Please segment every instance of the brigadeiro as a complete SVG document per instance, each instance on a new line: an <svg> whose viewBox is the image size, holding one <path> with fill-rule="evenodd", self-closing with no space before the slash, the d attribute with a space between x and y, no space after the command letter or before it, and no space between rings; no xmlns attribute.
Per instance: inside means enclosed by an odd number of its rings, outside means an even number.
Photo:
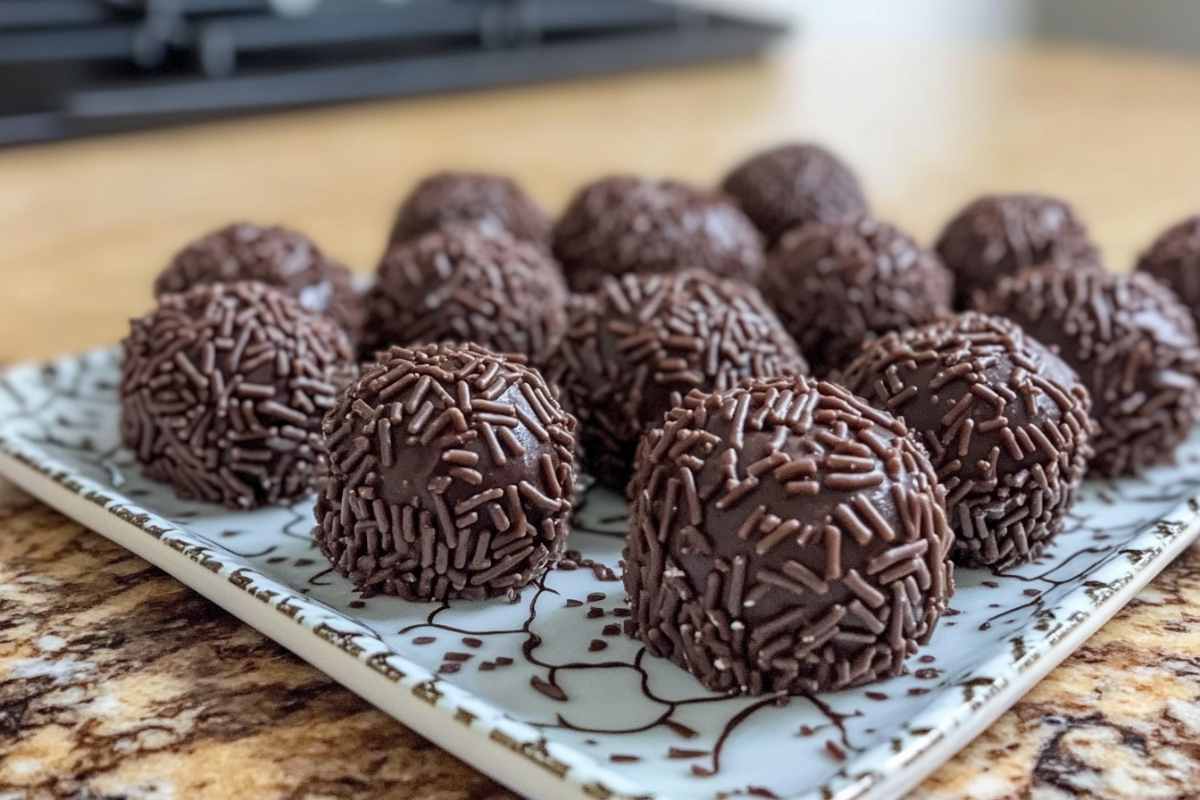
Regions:
<svg viewBox="0 0 1200 800"><path fill-rule="evenodd" d="M446 341L473 342L497 351L522 354L541 365L557 346L566 325L566 290L556 265L544 250L500 232L488 232L471 226L451 225L433 231L416 239L391 245L378 267L376 282L366 296L368 319L363 339L366 354L393 345Z"/></svg>
<svg viewBox="0 0 1200 800"><path fill-rule="evenodd" d="M849 687L900 674L904 660L929 639L955 588L949 555L955 537L947 524L942 488L924 452L906 432L905 423L836 385L803 376L749 381L736 389L715 393L693 392L642 440L631 487L632 509L624 556L624 581L637 635L651 652L687 668L708 689L724 692L796 694Z"/></svg>
<svg viewBox="0 0 1200 800"><path fill-rule="evenodd" d="M439 344L387 350L350 386L324 421L323 429L329 452L330 474L316 502L314 538L335 569L365 592L397 595L410 600L480 599L499 595L514 599L518 589L539 578L562 555L569 530L574 488L575 421L555 400L540 374L517 360L474 345Z"/></svg>
<svg viewBox="0 0 1200 800"><path fill-rule="evenodd" d="M164 294L155 310L131 323L131 333L125 341L120 390L122 437L150 477L171 484L182 498L215 502L243 509L292 500L310 491L321 451L320 424L353 362L352 346L341 328L325 316L308 312L292 297L275 288L251 281L197 286L183 294Z"/></svg>
<svg viewBox="0 0 1200 800"><path fill-rule="evenodd" d="M1007 319L971 312L877 339L848 366L842 377L845 387L903 419L927 449L947 494L947 510L957 538L955 560L962 565L1002 567L1035 558L1061 529L1091 454L1090 396L1073 369Z"/></svg>
<svg viewBox="0 0 1200 800"><path fill-rule="evenodd" d="M1045 269L1029 271L1002 281L978 303L982 311L1004 315L1022 326L1027 333L1055 349L1077 372L1093 399L1092 414L1098 425L1090 469L1106 477L1133 474L1150 465L1170 460L1177 445L1188 435L1200 410L1200 345L1192 317L1172 292L1144 273L1114 274L1097 271L1071 273Z"/></svg>
<svg viewBox="0 0 1200 800"><path fill-rule="evenodd" d="M936 256L917 245L910 237L887 224L864 218L853 221L808 224L786 233L770 255L759 286L799 345L815 374L822 375L845 365L869 340L887 332L923 324L949 312L952 280Z"/></svg>
<svg viewBox="0 0 1200 800"><path fill-rule="evenodd" d="M546 247L549 243L551 223L547 215L517 183L506 176L475 172L445 171L428 176L417 184L403 202L398 212L389 237L390 242L413 239L447 224L459 223L476 224L491 232L503 231L518 239Z"/></svg>
<svg viewBox="0 0 1200 800"><path fill-rule="evenodd" d="M678 404L691 389L722 390L734 387L741 379L807 372L807 365L790 337L753 287L696 269L668 275L636 274L607 279L595 294L572 301L566 333L549 376L561 388L567 408L580 419L582 454L591 474L607 485L622 491L628 482L638 441L644 430L662 423L663 414Z"/></svg>
<svg viewBox="0 0 1200 800"><path fill-rule="evenodd" d="M988 289L1002 277L1036 266L1058 267L1072 271L1083 269L1102 269L1098 252L1085 227L1068 204L1057 198L1034 194L984 195L971 202L950 220L937 240L936 251L955 278L955 308L968 308L975 292Z"/></svg>
<svg viewBox="0 0 1200 800"><path fill-rule="evenodd" d="M1171 226L1159 236L1141 256L1136 267L1137 271L1146 273L1168 286L1189 309L1195 320L1200 320L1200 214L1186 218Z"/></svg>
<svg viewBox="0 0 1200 800"><path fill-rule="evenodd" d="M154 283L154 296L185 291L197 285L248 280L261 282L278 288L296 297L305 309L327 314L340 324L352 339L357 339L362 327L364 314L360 296L353 285L352 275L347 268L327 257L315 243L301 233L279 226L266 227L248 223L235 223L222 228L193 241L176 254Z"/></svg>
<svg viewBox="0 0 1200 800"><path fill-rule="evenodd" d="M735 200L771 245L791 228L811 222L833 223L868 214L868 204L858 179L849 166L833 153L817 144L789 143L759 153L738 165L723 180L722 189Z"/></svg>
<svg viewBox="0 0 1200 800"><path fill-rule="evenodd" d="M657 180L628 176L612 176L594 182L581 189L574 197L553 230L554 252L561 264L569 286L576 292L594 291L605 277L637 272L652 273L674 272L684 268L701 268L723 276L754 282L763 266L762 242L752 223L729 201L720 196L674 180Z"/></svg>

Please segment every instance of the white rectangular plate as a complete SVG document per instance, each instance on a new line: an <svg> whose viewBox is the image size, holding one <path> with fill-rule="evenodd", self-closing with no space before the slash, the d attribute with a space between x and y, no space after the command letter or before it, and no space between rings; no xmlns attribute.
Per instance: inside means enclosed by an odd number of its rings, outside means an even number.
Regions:
<svg viewBox="0 0 1200 800"><path fill-rule="evenodd" d="M1087 486L1060 539L1039 562L1001 575L961 569L952 612L904 676L868 687L777 704L763 698L724 698L706 693L681 669L652 657L619 631L624 616L619 564L625 509L615 495L593 488L579 513L570 546L579 551L577 568L554 570L515 603L416 604L385 597L359 598L329 567L310 540L310 502L246 513L177 500L171 490L143 478L130 454L118 445L118 352L103 350L46 364L18 367L0 377L0 472L48 503L159 566L419 732L520 792L543 798L585 797L710 798L725 794L794 798L896 797L961 748L1093 632L1187 545L1199 528L1200 431L1181 449L1177 466L1159 468L1140 478Z"/></svg>

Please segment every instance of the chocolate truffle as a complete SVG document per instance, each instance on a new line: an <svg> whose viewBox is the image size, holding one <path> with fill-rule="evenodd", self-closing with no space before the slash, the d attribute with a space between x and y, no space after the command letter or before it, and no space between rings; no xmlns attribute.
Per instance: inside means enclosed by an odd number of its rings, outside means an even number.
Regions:
<svg viewBox="0 0 1200 800"><path fill-rule="evenodd" d="M551 223L544 211L530 198L518 184L508 177L483 173L446 171L431 175L419 182L402 203L389 236L390 243L413 239L447 224L460 223L477 224L490 232L503 231L518 239L546 247L549 243Z"/></svg>
<svg viewBox="0 0 1200 800"><path fill-rule="evenodd" d="M1176 446L1188 435L1200 410L1200 347L1193 319L1174 294L1146 274L1111 274L1099 271L1071 273L1046 269L1029 271L1002 281L979 302L981 310L1006 316L1022 326L1027 333L1053 348L1074 368L1091 394L1098 433L1093 437L1094 455L1089 468L1100 475L1113 476L1137 473L1146 466L1170 460Z"/></svg>
<svg viewBox="0 0 1200 800"><path fill-rule="evenodd" d="M1147 273L1169 287L1190 311L1194 320L1200 321L1200 214L1186 218L1170 227L1159 236L1141 256L1136 266L1137 271Z"/></svg>
<svg viewBox="0 0 1200 800"><path fill-rule="evenodd" d="M789 229L811 222L833 223L865 215L870 211L858 179L848 165L827 149L815 144L792 143L778 146L756 154L733 169L723 180L722 189L733 198L772 245Z"/></svg>
<svg viewBox="0 0 1200 800"><path fill-rule="evenodd" d="M708 394L695 391L640 443L632 488L632 514L624 556L624 580L637 635L651 652L687 668L708 690L754 694L783 692L795 694L845 688L900 674L904 660L929 639L955 587L949 554L954 537L947 523L942 489L924 452L907 433L904 423L833 383L795 377L751 381L731 391Z"/></svg>
<svg viewBox="0 0 1200 800"><path fill-rule="evenodd" d="M182 498L218 502L234 508L249 508L292 500L310 491L321 452L320 424L353 364L353 349L343 330L327 317L304 310L294 298L275 288L251 281L200 285L182 294L164 294L155 310L131 323L131 333L125 341L120 390L122 437L151 478L170 483Z"/></svg>
<svg viewBox="0 0 1200 800"><path fill-rule="evenodd" d="M664 413L681 402L691 389L720 390L733 388L741 379L807 372L807 364L790 338L754 288L697 269L668 275L636 274L607 279L596 294L572 301L567 331L550 373L551 381L562 388L565 406L579 418L584 463L598 480L621 491L627 485L639 438L645 429L661 424Z"/></svg>
<svg viewBox="0 0 1200 800"><path fill-rule="evenodd" d="M752 223L727 199L674 180L656 180L627 176L613 176L590 183L576 194L554 229L554 252L561 264L569 286L576 292L594 291L605 277L633 273L665 273L687 268L701 268L723 276L754 282L763 266L762 242Z"/></svg>
<svg viewBox="0 0 1200 800"><path fill-rule="evenodd" d="M154 282L154 296L185 291L197 285L247 280L261 282L281 289L297 298L304 309L327 314L340 324L352 340L356 340L362 328L364 311L359 293L354 289L352 276L347 268L325 256L315 243L301 233L282 227L265 227L247 223L230 224L193 241L178 253Z"/></svg>
<svg viewBox="0 0 1200 800"><path fill-rule="evenodd" d="M1061 529L1091 454L1090 396L1073 369L1007 319L969 312L933 323L882 337L866 348L844 371L843 384L879 407L901 417L927 449L947 494L947 511L957 538L954 558L960 565L1001 567L1035 558Z"/></svg>
<svg viewBox="0 0 1200 800"><path fill-rule="evenodd" d="M539 578L562 554L570 527L574 486L574 419L562 410L539 373L518 361L472 344L390 348L343 394L322 425L329 452L330 474L316 502L314 538L337 571L366 593L386 593L412 600L479 599L501 595L514 600L518 589Z"/></svg>
<svg viewBox="0 0 1200 800"><path fill-rule="evenodd" d="M936 251L955 278L955 307L961 309L969 307L975 292L988 289L1000 278L1036 266L1058 267L1072 271L1083 269L1102 269L1099 255L1085 227L1068 204L1056 198L1033 194L984 195L967 205L945 227L936 245Z"/></svg>
<svg viewBox="0 0 1200 800"><path fill-rule="evenodd" d="M555 264L543 250L501 232L489 233L474 227L458 225L440 228L416 239L391 246L379 265L376 282L367 295L368 320L363 343L367 353L392 345L448 341L473 342L496 351L522 354L540 365L556 348L566 325L566 289Z"/></svg>
<svg viewBox="0 0 1200 800"><path fill-rule="evenodd" d="M863 344L881 334L922 324L949 312L952 279L936 257L894 227L862 217L856 221L808 224L786 233L770 255L759 286L798 345L816 374L823 375L844 365L860 350Z"/></svg>

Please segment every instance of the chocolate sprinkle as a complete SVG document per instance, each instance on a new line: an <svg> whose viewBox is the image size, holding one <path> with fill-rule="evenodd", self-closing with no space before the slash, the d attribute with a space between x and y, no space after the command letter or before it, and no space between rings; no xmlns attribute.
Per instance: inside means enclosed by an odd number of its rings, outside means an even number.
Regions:
<svg viewBox="0 0 1200 800"><path fill-rule="evenodd" d="M566 325L566 292L559 269L543 251L528 243L515 240L503 232L488 233L460 225L440 228L413 240L398 243L389 248L378 267L376 283L367 294L368 323L362 348L368 356L387 346L440 342L472 342L499 352L525 354L534 364L542 364L557 346Z"/></svg>
<svg viewBox="0 0 1200 800"><path fill-rule="evenodd" d="M604 650L608 647L607 643L599 639L592 639L589 643L588 648L589 652L596 652Z"/></svg>
<svg viewBox="0 0 1200 800"><path fill-rule="evenodd" d="M838 385L802 377L749 381L734 390L710 394L694 391L642 440L630 492L633 502L624 558L626 587L636 632L649 651L687 668L709 690L750 694L805 693L849 687L900 674L904 660L931 636L953 587L952 534L945 518L943 491L927 459L900 419L876 410Z"/></svg>
<svg viewBox="0 0 1200 800"><path fill-rule="evenodd" d="M1001 567L1035 558L1062 527L1091 455L1090 397L1073 369L1006 319L970 312L952 318L878 339L847 367L842 382L877 406L903 418L926 446L946 492L949 517L956 536L955 561L964 565ZM880 567L890 572L906 570L905 562Z"/></svg>
<svg viewBox="0 0 1200 800"><path fill-rule="evenodd" d="M763 266L762 240L750 221L728 199L677 181L648 179L629 176L614 176L598 180L582 188L571 201L554 229L554 253L561 263L568 283L575 292L589 292L598 289L606 277L635 273L669 273L690 267L705 269L719 275L754 282Z"/></svg>
<svg viewBox="0 0 1200 800"><path fill-rule="evenodd" d="M226 226L191 242L175 255L154 283L155 298L171 293L181 293L199 285L245 281L257 281L280 289L296 298L305 309L327 314L340 324L353 341L361 334L365 314L361 298L354 287L351 274L347 268L325 256L317 245L301 233L279 226L265 227L247 223L239 223Z"/></svg>
<svg viewBox="0 0 1200 800"><path fill-rule="evenodd" d="M559 687L546 681L538 676L535 675L530 678L530 683L531 687L543 695L559 702L564 702L568 700L566 693Z"/></svg>
<svg viewBox="0 0 1200 800"><path fill-rule="evenodd" d="M844 366L866 342L882 334L929 322L950 311L952 279L937 257L892 226L865 218L855 221L809 224L786 233L770 256L760 284L763 295L772 304L787 330L793 335L813 370L819 375Z"/></svg>
<svg viewBox="0 0 1200 800"><path fill-rule="evenodd" d="M598 480L620 491L626 487L639 437L645 429L656 424L693 389L730 390L743 378L807 372L807 365L791 339L755 289L736 282L719 279L697 269L670 275L632 275L607 280L594 296L575 297L570 306L568 329L549 379L563 389L565 405L579 418L584 461Z"/></svg>
<svg viewBox="0 0 1200 800"><path fill-rule="evenodd" d="M413 239L447 224L463 223L477 225L489 232L503 231L518 239L544 247L549 244L550 222L544 211L511 179L505 176L471 172L446 171L433 174L420 181L402 203L389 236L389 243Z"/></svg>
<svg viewBox="0 0 1200 800"><path fill-rule="evenodd" d="M409 600L480 599L499 595L514 599L518 590L543 574L562 555L569 530L574 497L574 419L562 411L538 371L474 345L427 345L413 348L393 347L341 395L322 425L330 461L330 476L316 502L314 538L337 571L361 589L397 595Z"/></svg>
<svg viewBox="0 0 1200 800"><path fill-rule="evenodd" d="M1009 317L1034 337L1055 349L1077 372L1093 398L1092 414L1100 429L1093 439L1095 454L1089 466L1092 471L1107 476L1134 474L1146 467L1170 459L1177 445L1188 435L1200 411L1200 346L1192 316L1169 290L1144 273L1121 275L1095 271L1071 273L1055 270L1035 270L1000 282L990 294L979 299L980 309Z"/></svg>
<svg viewBox="0 0 1200 800"><path fill-rule="evenodd" d="M120 391L122 439L143 466L146 476L171 484L181 498L209 501L244 509L290 501L312 490L322 449L319 432L321 417L335 402L338 385L348 377L346 363L352 363L352 348L344 332L331 319L304 310L293 297L260 282L202 284L182 294L165 294L154 311L133 322L125 342Z"/></svg>
<svg viewBox="0 0 1200 800"><path fill-rule="evenodd" d="M1014 275L1025 269L1045 265L1075 271L1081 269L1102 269L1099 254L1086 229L1066 202L1056 198L1033 194L1009 194L981 196L957 213L945 227L936 245L936 249L944 264L955 275L955 307L961 309L970 306L977 291L990 289L1001 277Z"/></svg>
<svg viewBox="0 0 1200 800"><path fill-rule="evenodd" d="M739 205L772 245L789 229L811 222L833 223L865 215L868 211L867 202L857 178L849 167L829 150L815 144L793 143L778 146L756 154L733 169L724 179L722 187Z"/></svg>
<svg viewBox="0 0 1200 800"><path fill-rule="evenodd" d="M672 746L668 748L667 758L672 759L689 759L703 757L710 755L711 751L707 750L680 748Z"/></svg>

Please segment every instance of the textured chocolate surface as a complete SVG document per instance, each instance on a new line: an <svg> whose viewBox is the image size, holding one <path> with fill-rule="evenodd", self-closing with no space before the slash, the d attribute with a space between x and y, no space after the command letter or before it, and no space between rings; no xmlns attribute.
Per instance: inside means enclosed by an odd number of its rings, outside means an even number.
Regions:
<svg viewBox="0 0 1200 800"><path fill-rule="evenodd" d="M1169 460L1177 444L1187 435L1200 412L1200 345L1192 317L1171 292L1146 274L1123 275L1094 271L1072 273L1043 268L1003 280L978 303L982 311L1004 315L1021 325L1030 335L1054 349L1076 370L1093 399L1092 416L1099 424L1090 469L1107 477L1135 473L1147 466Z"/></svg>
<svg viewBox="0 0 1200 800"><path fill-rule="evenodd" d="M314 538L335 569L367 594L388 593L412 600L477 599L495 596L516 597L517 590L541 576L564 552L573 507L575 420L560 407L537 370L474 345L429 345L388 350L343 394L322 425L329 452L330 476L316 501Z"/></svg>
<svg viewBox="0 0 1200 800"><path fill-rule="evenodd" d="M197 285L245 280L257 281L282 289L296 297L304 308L328 314L341 325L352 339L357 339L362 328L364 313L361 298L353 285L352 276L347 268L324 255L317 245L301 233L282 227L266 227L248 223L235 223L194 240L177 254L154 282L154 296L185 291Z"/></svg>
<svg viewBox="0 0 1200 800"><path fill-rule="evenodd" d="M674 180L657 180L628 176L613 176L590 183L577 193L554 228L554 251L573 291L594 291L605 277L633 273L664 273L690 268L702 268L717 274L753 282L763 267L762 239L749 220L726 198Z"/></svg>
<svg viewBox="0 0 1200 800"><path fill-rule="evenodd" d="M598 480L623 491L630 477L634 454L642 432L655 424L692 389L720 390L733 388L743 378L807 372L807 363L756 290L740 282L723 280L699 269L668 275L633 274L606 280L594 296L576 296L570 305L567 333L548 376L563 389L565 406L579 418L584 461Z"/></svg>
<svg viewBox="0 0 1200 800"><path fill-rule="evenodd" d="M122 437L151 478L171 483L181 497L222 503L233 508L248 508L295 499L311 490L321 450L320 427L322 416L334 405L338 384L346 379L353 357L352 345L340 327L324 316L304 311L295 299L277 289L255 282L204 284L181 294L164 294L157 309L131 323L131 333L125 340L120 392Z"/></svg>
<svg viewBox="0 0 1200 800"><path fill-rule="evenodd" d="M955 307L961 309L969 307L975 292L988 289L1002 277L1036 266L1060 267L1072 271L1083 269L1102 269L1100 257L1084 226L1068 203L1056 198L1033 194L984 195L971 202L949 221L938 239L936 251L955 278Z"/></svg>
<svg viewBox="0 0 1200 800"><path fill-rule="evenodd" d="M772 245L789 229L811 222L838 222L868 214L868 204L857 177L848 165L826 148L813 144L794 143L781 145L756 154L734 168L724 179L722 189L734 199Z"/></svg>
<svg viewBox="0 0 1200 800"><path fill-rule="evenodd" d="M1170 288L1191 312L1194 320L1200 320L1200 215L1193 215L1176 223L1161 233L1137 261L1136 270L1147 273Z"/></svg>
<svg viewBox="0 0 1200 800"><path fill-rule="evenodd" d="M379 265L376 282L367 295L368 322L363 339L366 356L389 346L449 341L473 342L496 351L523 354L539 365L555 350L566 325L566 290L556 265L544 251L501 232L490 233L470 226L456 225L440 228L411 241L392 245Z"/></svg>
<svg viewBox="0 0 1200 800"><path fill-rule="evenodd" d="M551 223L546 214L516 182L506 176L472 172L445 171L433 174L420 181L407 196L398 211L389 236L389 242L413 239L447 224L460 223L477 224L491 232L504 231L518 239L545 246L549 243Z"/></svg>
<svg viewBox="0 0 1200 800"><path fill-rule="evenodd" d="M814 372L820 376L847 364L867 341L888 332L926 323L949 311L952 279L936 256L890 225L865 218L841 223L811 223L786 233L769 256L760 284L764 297L772 304L788 331L793 335Z"/></svg>
<svg viewBox="0 0 1200 800"><path fill-rule="evenodd" d="M846 387L904 419L927 449L947 493L947 509L956 535L955 560L964 565L1001 567L1034 559L1062 528L1091 454L1090 396L1073 369L1006 319L971 312L879 339L850 364L842 377Z"/></svg>
<svg viewBox="0 0 1200 800"><path fill-rule="evenodd" d="M639 446L636 475L629 489L634 502L625 555L625 583L638 635L652 653L668 657L689 670L710 690L748 693L804 693L857 685L900 673L905 659L930 637L955 586L949 555L954 539L946 519L943 491L924 453L907 434L904 423L832 383L795 377L753 381L726 393L690 393L682 406L671 411L663 427L648 432Z"/></svg>

